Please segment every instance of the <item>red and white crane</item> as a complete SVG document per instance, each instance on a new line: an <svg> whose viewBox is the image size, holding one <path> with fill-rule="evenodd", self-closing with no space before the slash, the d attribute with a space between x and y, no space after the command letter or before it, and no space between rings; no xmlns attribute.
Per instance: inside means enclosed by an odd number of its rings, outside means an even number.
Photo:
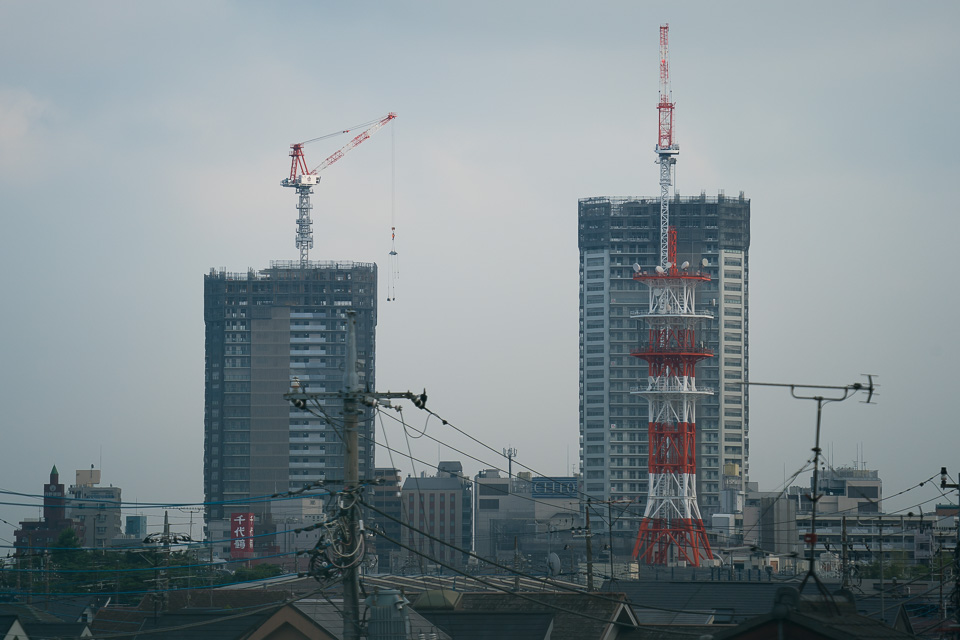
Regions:
<svg viewBox="0 0 960 640"><path fill-rule="evenodd" d="M312 206L310 197L320 178L318 173L338 161L348 152L369 138L389 122L397 117L395 113L389 113L379 120L357 125L354 129L366 126L366 129L312 170L308 170L303 149L306 144L352 131L348 129L302 142L292 144L290 153L291 165L289 177L282 180L281 186L296 188L298 195L298 218L296 238L296 245L300 251L300 265L302 269L309 265L309 249L313 248L313 238L311 212Z"/></svg>

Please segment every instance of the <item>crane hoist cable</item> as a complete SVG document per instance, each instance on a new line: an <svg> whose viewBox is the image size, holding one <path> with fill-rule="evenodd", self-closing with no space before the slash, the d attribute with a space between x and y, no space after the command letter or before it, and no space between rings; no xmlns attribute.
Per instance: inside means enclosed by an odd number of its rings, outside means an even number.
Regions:
<svg viewBox="0 0 960 640"><path fill-rule="evenodd" d="M399 257L396 248L396 191L395 189L396 177L395 144L395 128L391 128L391 249L388 255L388 271L387 302L395 301L397 282L399 278Z"/></svg>

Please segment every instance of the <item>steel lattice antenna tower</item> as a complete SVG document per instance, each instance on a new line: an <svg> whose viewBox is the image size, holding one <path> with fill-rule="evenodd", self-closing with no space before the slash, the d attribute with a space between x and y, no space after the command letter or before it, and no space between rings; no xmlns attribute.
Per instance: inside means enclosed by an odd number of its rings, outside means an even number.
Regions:
<svg viewBox="0 0 960 640"><path fill-rule="evenodd" d="M647 344L631 354L648 362L648 384L631 390L647 399L648 407L649 488L645 510L633 554L648 564L666 565L675 559L695 566L712 556L696 498L696 403L699 397L712 393L695 385L696 362L713 354L696 341L696 324L712 316L696 312L696 288L711 278L700 271L689 273L687 261L678 269L676 253L676 230L669 225L669 192L671 184L671 169L680 150L674 139L674 106L669 78L668 24L660 26L660 85L658 141L655 149L660 167L661 204L659 264L653 273L644 272L636 264L634 279L649 287L649 310L630 315L649 322Z"/></svg>
<svg viewBox="0 0 960 640"><path fill-rule="evenodd" d="M669 76L668 35L669 24L660 26L660 86L658 110L659 116L658 141L655 150L658 157L657 162L660 167L660 254L659 266L666 268L668 260L669 194L671 183L671 168L676 162L676 157L679 152L679 146L674 139L674 112L675 104L672 100L672 93Z"/></svg>
<svg viewBox="0 0 960 640"><path fill-rule="evenodd" d="M696 498L696 404L699 398L713 392L696 386L695 373L696 362L713 355L696 337L696 324L713 316L696 311L696 291L699 285L709 281L710 277L701 271L690 272L686 261L679 269L676 263L676 229L668 229L668 258L666 268L658 266L653 273L637 270L633 278L649 287L648 311L631 314L633 318L644 319L650 323L647 344L631 354L648 362L648 383L631 391L645 397L648 403L649 490L644 515L633 554L647 563L665 565L677 559L695 567L712 556Z"/></svg>

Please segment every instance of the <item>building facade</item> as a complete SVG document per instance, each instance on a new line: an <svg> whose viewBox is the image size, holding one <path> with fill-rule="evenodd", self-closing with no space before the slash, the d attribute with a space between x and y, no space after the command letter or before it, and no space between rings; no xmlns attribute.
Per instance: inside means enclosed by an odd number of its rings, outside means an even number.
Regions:
<svg viewBox="0 0 960 640"><path fill-rule="evenodd" d="M48 479L43 488L43 517L38 519L26 519L20 522L14 533L15 540L14 545L17 555L30 554L35 553L37 549L48 549L56 546L57 539L64 530L70 528L77 530L77 525L66 516L66 501L65 486L60 482L58 469L54 465ZM82 531L77 531L78 538L82 539Z"/></svg>
<svg viewBox="0 0 960 640"><path fill-rule="evenodd" d="M112 546L112 540L122 534L121 501L121 488L112 486L98 486L101 480L101 470L92 468L83 470L77 470L75 475L76 483L69 488L69 503L66 515L77 523L78 536L83 546L94 549L100 549Z"/></svg>
<svg viewBox="0 0 960 640"><path fill-rule="evenodd" d="M377 511L365 510L364 517L365 521L374 524L393 540L401 541L404 531L401 523L403 519L403 511L401 499L401 490L403 479L401 470L394 468L376 468L374 472L375 484L366 489L366 498ZM401 547L382 536L374 538L375 549L379 570L384 573L398 566L396 560L401 554Z"/></svg>
<svg viewBox="0 0 960 640"><path fill-rule="evenodd" d="M643 513L648 489L647 402L637 392L647 387L647 363L631 355L641 345L642 320L630 319L646 305L648 293L634 278L634 263L649 271L659 264L660 198L652 197L593 197L579 200L580 302L580 457L584 490L595 502L615 500L630 505L631 514L618 519L613 529L626 535L636 531ZM715 356L697 364L697 384L713 391L700 401L697 411L697 495L704 523L720 512L722 491L742 490L748 471L749 435L748 412L748 306L750 203L742 194L732 199L721 194L715 197L674 197L670 203L670 222L677 230L677 259L697 265L707 262L702 270L712 278L700 288L697 309L714 316L697 331ZM740 477L723 478L724 465L736 465Z"/></svg>
<svg viewBox="0 0 960 640"><path fill-rule="evenodd" d="M348 308L356 311L358 371L361 386L374 389L377 274L376 264L348 262L311 262L303 269L298 262L272 262L269 269L236 273L214 270L204 277L205 362L204 471L207 535L214 540L227 540L230 512L253 512L257 517L257 531L271 530L269 501L262 499L323 480L334 485L344 479L344 447L336 433L343 423L342 400L327 400L312 409L313 413L294 408L284 397L296 376L305 392L335 392L344 388ZM373 411L365 407L359 421L360 478L367 478L374 472Z"/></svg>
<svg viewBox="0 0 960 640"><path fill-rule="evenodd" d="M583 526L580 506L579 477L534 477L528 472L521 472L510 478L495 468L480 471L474 480L474 552L482 558L502 562L511 562L517 550L538 559L541 567L549 552L562 550L565 541L569 544L573 529Z"/></svg>
<svg viewBox="0 0 960 640"><path fill-rule="evenodd" d="M467 554L472 548L472 486L470 480L464 476L461 462L440 462L436 476L414 476L405 479L401 491L401 500L404 522L407 526L403 527L402 544L418 552L403 550L400 573L432 571L441 565L428 567L435 560L458 567L466 566L469 558ZM425 532L443 542L421 535L420 531Z"/></svg>

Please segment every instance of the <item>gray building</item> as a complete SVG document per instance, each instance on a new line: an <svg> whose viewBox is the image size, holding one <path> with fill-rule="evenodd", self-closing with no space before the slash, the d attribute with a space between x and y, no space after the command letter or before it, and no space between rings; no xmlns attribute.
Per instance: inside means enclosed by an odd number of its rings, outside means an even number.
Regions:
<svg viewBox="0 0 960 640"><path fill-rule="evenodd" d="M401 470L394 468L376 468L373 474L378 483L366 488L366 499L378 511L364 510L364 521L375 525L387 535L375 537L373 542L377 558L379 572L387 572L399 565L395 562L391 563L391 558L398 558L402 555L400 546L388 540L387 537L400 542L405 531L402 525L404 514L401 498L401 490L403 479Z"/></svg>
<svg viewBox="0 0 960 640"><path fill-rule="evenodd" d="M228 519L233 512L255 512L258 532L271 532L269 502L256 498L299 488L319 480L342 481L344 452L336 427L343 423L342 400L328 400L315 409L319 417L293 407L283 397L295 375L306 392L339 391L344 385L348 309L356 310L359 379L362 386L373 388L375 381L375 348L377 265L351 262L312 262L304 269L296 262L272 262L269 269L239 273L214 270L204 277L205 362L204 467L204 496L209 506L206 515L209 537L221 540L227 538ZM370 478L374 469L373 424L371 409L365 408L360 420L360 478Z"/></svg>
<svg viewBox="0 0 960 640"><path fill-rule="evenodd" d="M525 555L531 554L539 560L538 567L543 566L548 552L561 550L565 542L569 543L574 529L583 526L580 506L579 477L534 477L528 472L521 472L510 478L494 468L480 471L474 480L475 515L474 542L475 553L482 558L503 562L511 562L517 549Z"/></svg>
<svg viewBox="0 0 960 640"><path fill-rule="evenodd" d="M401 573L439 570L440 564L433 565L437 561L459 567L466 566L472 545L472 486L469 478L463 475L462 464L458 461L444 461L439 463L436 476L429 477L424 475L408 477L404 480L401 491L401 507L404 523L401 542L404 546L417 550L416 554L407 549L401 550L400 567ZM418 532L425 532L441 541L434 540Z"/></svg>
<svg viewBox="0 0 960 640"><path fill-rule="evenodd" d="M647 302L648 291L633 279L633 263L651 271L659 261L659 197L593 197L579 200L580 300L580 456L585 492L597 501L629 501L634 515L620 518L613 527L625 535L636 532L648 489L647 401L633 392L646 387L647 363L630 355L639 348L648 328L636 317ZM673 198L670 203L670 223L677 228L677 260L698 264L707 259L705 270L713 279L699 289L698 310L714 315L697 332L715 356L697 365L697 384L714 392L700 402L697 414L697 495L705 524L721 510L720 495L747 480L749 447L748 402L748 312L750 201L743 196L731 198L722 195ZM727 464L737 464L741 476L723 483L722 471Z"/></svg>

